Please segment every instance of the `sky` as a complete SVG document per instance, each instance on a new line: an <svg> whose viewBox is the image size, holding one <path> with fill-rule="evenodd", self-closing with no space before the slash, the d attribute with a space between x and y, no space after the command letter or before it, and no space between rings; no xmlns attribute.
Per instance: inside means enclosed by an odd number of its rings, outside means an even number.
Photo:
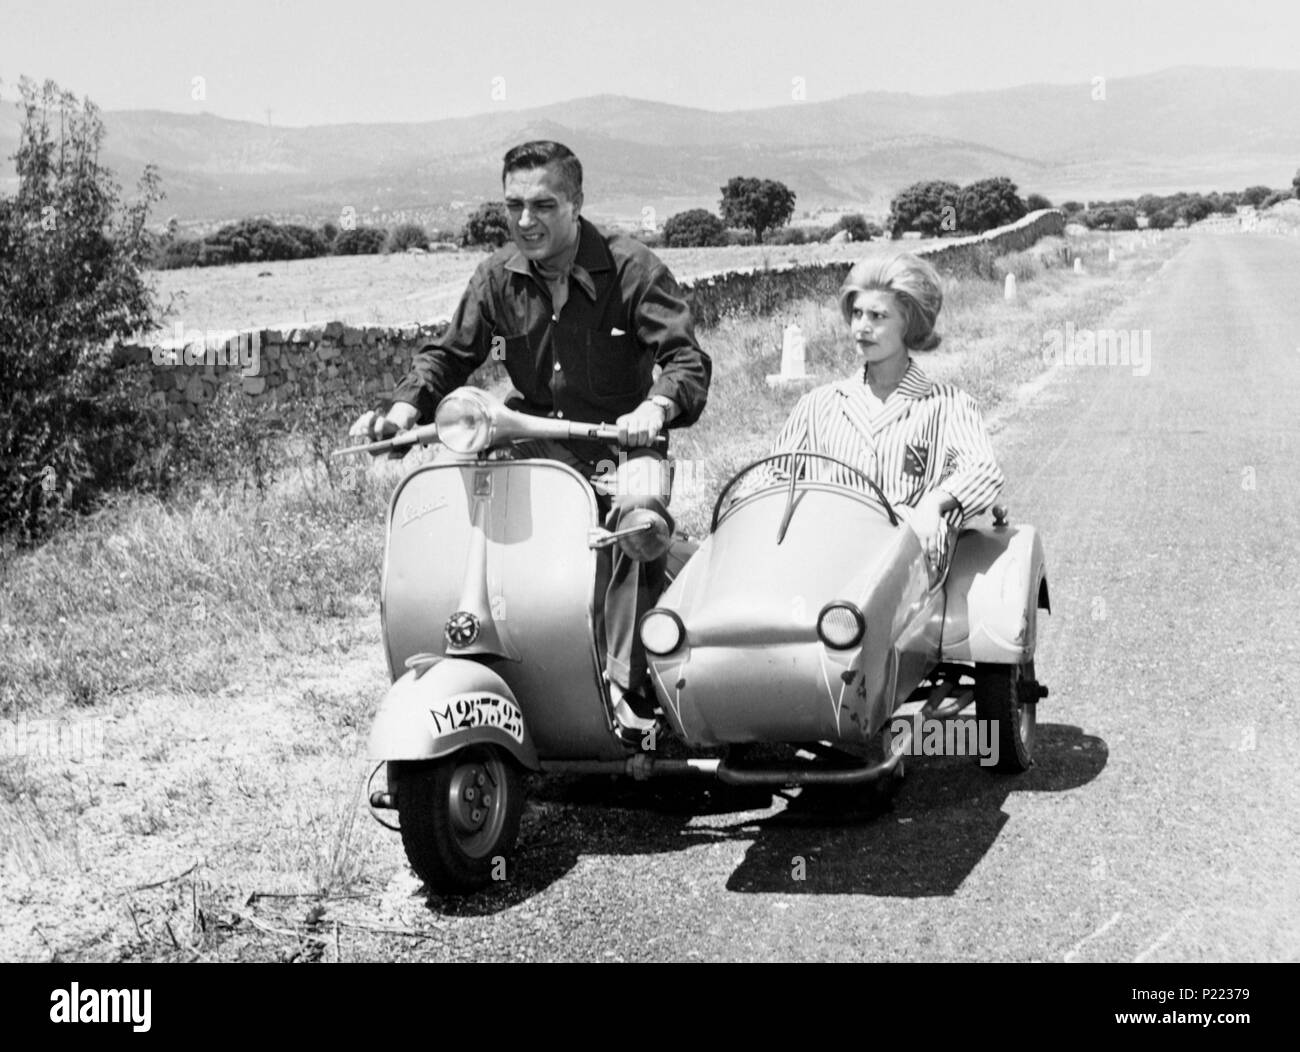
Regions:
<svg viewBox="0 0 1300 1052"><path fill-rule="evenodd" d="M817 101L870 90L936 95L1040 83L1088 83L1188 65L1300 69L1300 5L1293 0L1070 0L937 0L916 4L826 0L654 0L648 3L584 0L447 4L404 0L100 0L4 0L0 10L0 99L13 101L19 76L53 80L106 109L159 109L289 125L432 120L505 108L513 111L603 92L713 110L739 110L786 104L799 96Z"/></svg>

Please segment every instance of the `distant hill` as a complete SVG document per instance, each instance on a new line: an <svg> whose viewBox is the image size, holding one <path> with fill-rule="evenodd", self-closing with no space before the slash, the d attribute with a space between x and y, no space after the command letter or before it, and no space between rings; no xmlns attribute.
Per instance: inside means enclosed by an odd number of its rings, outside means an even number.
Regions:
<svg viewBox="0 0 1300 1052"><path fill-rule="evenodd" d="M757 110L716 112L606 95L519 111L494 110L478 116L407 124L358 124L281 128L211 116L152 111L108 111L105 159L129 186L145 162L158 163L168 195L157 215L207 222L261 213L324 219L351 205L362 217L407 214L451 225L478 201L499 195L499 158L509 146L528 138L559 138L580 153L587 172L587 212L598 217L638 217L647 205L661 218L685 207L717 207L720 185L740 173L780 179L796 192L799 211L847 206L883 211L898 188L922 178L943 178L962 183L989 175L1010 174L1024 194L1035 190L1057 200L1287 184L1300 163L1300 71L1181 67L1143 76L1108 80L1104 100L1094 100L1093 84L1039 85L935 97L879 92ZM18 129L15 106L0 107L0 157L13 154ZM0 175L12 187L12 162L6 161Z"/></svg>

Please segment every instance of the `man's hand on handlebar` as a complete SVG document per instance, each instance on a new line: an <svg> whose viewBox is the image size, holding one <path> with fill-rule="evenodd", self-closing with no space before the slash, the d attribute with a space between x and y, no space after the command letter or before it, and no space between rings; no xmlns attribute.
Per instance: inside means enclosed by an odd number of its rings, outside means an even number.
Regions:
<svg viewBox="0 0 1300 1052"><path fill-rule="evenodd" d="M633 412L620 416L615 423L620 431L620 444L632 448L651 445L667 424L669 417L669 412L664 406L656 402L648 400L642 403Z"/></svg>
<svg viewBox="0 0 1300 1052"><path fill-rule="evenodd" d="M382 441L414 426L418 418L418 409L409 403L397 402L385 413L370 410L362 414L349 429L349 436L369 442ZM408 451L404 448L389 453L389 457L400 457ZM378 456L380 452L375 452L371 455Z"/></svg>

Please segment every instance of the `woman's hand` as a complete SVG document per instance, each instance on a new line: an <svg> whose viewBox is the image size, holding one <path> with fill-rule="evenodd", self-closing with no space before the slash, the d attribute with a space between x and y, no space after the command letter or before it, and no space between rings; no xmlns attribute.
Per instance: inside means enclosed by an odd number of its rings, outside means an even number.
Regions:
<svg viewBox="0 0 1300 1052"><path fill-rule="evenodd" d="M911 507L903 506L896 508L901 517L908 522L917 536L922 548L932 565L938 566L946 553L948 524L944 516L945 512L958 506L958 502L941 488L926 493L916 505Z"/></svg>

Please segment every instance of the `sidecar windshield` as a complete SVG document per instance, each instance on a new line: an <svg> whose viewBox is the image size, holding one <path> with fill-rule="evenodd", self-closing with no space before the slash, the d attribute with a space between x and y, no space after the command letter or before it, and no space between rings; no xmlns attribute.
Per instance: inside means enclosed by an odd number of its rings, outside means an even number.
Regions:
<svg viewBox="0 0 1300 1052"><path fill-rule="evenodd" d="M898 519L891 505L875 481L861 469L829 455L802 451L773 454L754 462L739 471L723 488L715 505L711 529L715 530L734 508L767 491L782 489L787 490L787 502L792 509L795 493L810 486L845 490L876 505L889 519L891 525L898 525Z"/></svg>

